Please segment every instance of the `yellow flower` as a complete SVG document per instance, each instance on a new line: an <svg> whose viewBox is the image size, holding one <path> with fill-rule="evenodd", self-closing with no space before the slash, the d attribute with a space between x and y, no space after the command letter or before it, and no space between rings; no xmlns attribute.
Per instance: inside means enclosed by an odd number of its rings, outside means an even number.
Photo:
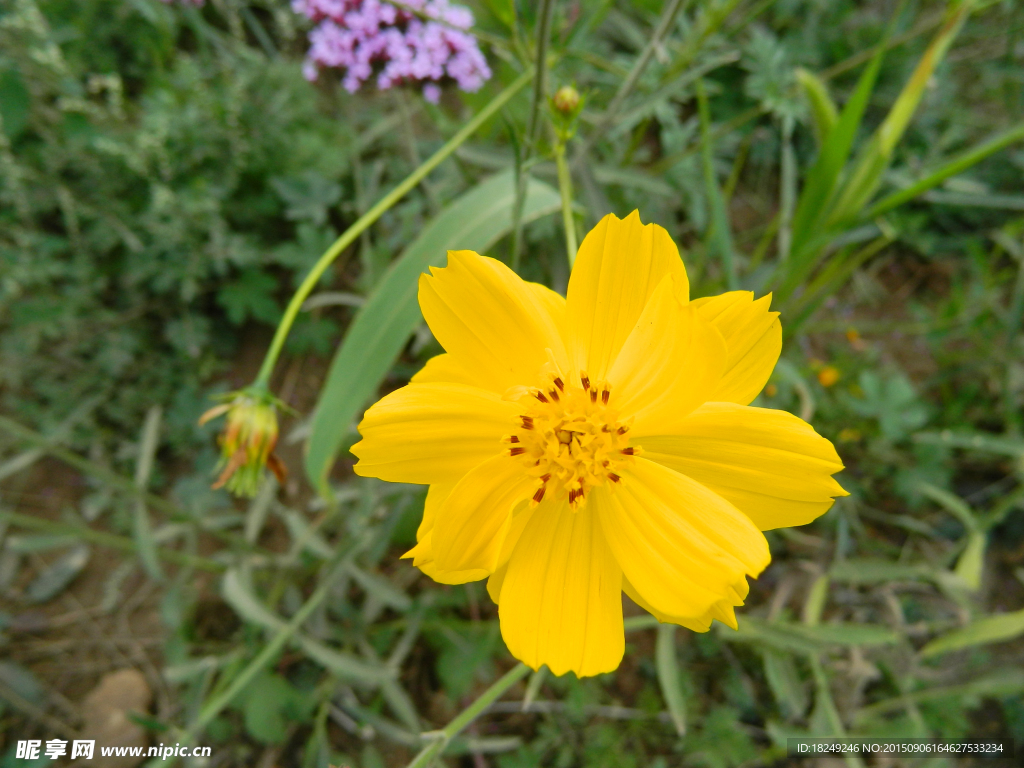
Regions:
<svg viewBox="0 0 1024 768"><path fill-rule="evenodd" d="M273 451L278 437L278 427L276 411L277 399L263 390L249 389L227 395L228 401L206 411L199 420L200 425L226 413L227 421L224 431L218 438L221 449L221 458L217 468L222 471L212 487L216 489L225 486L232 494L251 497L257 493L265 465L272 470L279 481L283 482L287 474L285 466Z"/></svg>
<svg viewBox="0 0 1024 768"><path fill-rule="evenodd" d="M467 251L449 252L448 267L420 277L419 302L427 323L447 353L431 359L410 383L371 406L359 427L363 440L353 447L358 475L430 485L417 546L405 556L435 580L450 584L488 578L487 590L498 605L502 635L513 655L535 669L546 663L554 674L594 675L616 669L623 655L622 591L661 620L705 632L714 618L736 628L734 610L748 595L747 576L757 576L771 559L762 530L804 524L824 513L843 490L830 475L843 467L831 443L789 412L749 407L768 379L781 350L781 326L767 296L755 301L751 292L738 291L690 302L686 269L667 231L655 225L642 225L636 211L625 220L607 215L582 242L565 298L540 285L525 282L501 263Z"/></svg>
<svg viewBox="0 0 1024 768"><path fill-rule="evenodd" d="M826 366L817 372L817 377L819 382L823 387L828 388L837 383L841 377L839 370L833 366Z"/></svg>

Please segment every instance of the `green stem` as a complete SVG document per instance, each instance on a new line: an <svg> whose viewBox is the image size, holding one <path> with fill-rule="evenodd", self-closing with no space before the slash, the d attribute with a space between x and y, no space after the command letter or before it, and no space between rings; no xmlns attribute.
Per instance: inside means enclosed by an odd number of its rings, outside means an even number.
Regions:
<svg viewBox="0 0 1024 768"><path fill-rule="evenodd" d="M530 668L520 663L494 683L471 705L461 713L441 731L434 734L435 740L422 749L408 766L408 768L429 768L443 751L451 740L481 714L497 699L517 682L525 677L530 672Z"/></svg>
<svg viewBox="0 0 1024 768"><path fill-rule="evenodd" d="M554 0L541 0L537 32L536 55L534 65L534 90L526 138L523 144L522 155L516 169L516 193L513 210L513 232L511 262L512 269L518 271L521 254L523 225L522 214L525 203L528 174L526 166L533 152L540 126L540 112L546 89L547 53L551 22L554 6Z"/></svg>
<svg viewBox="0 0 1024 768"><path fill-rule="evenodd" d="M562 210L563 224L565 235L568 261L571 270L574 264L578 248L576 231L572 208L573 204L573 196L572 181L568 163L566 159L566 142L560 139L556 144L555 153Z"/></svg>
<svg viewBox="0 0 1024 768"><path fill-rule="evenodd" d="M253 386L267 388L277 360L290 330L303 304L329 265L366 230L450 155L530 81L533 76L532 68L525 72L499 94L443 146L345 231L324 253L306 277L292 298L278 327Z"/></svg>
<svg viewBox="0 0 1024 768"><path fill-rule="evenodd" d="M656 52L663 43L664 39L672 29L678 13L688 4L688 0L669 0L650 39L610 102L598 124L578 147L574 155L574 163L581 161L614 123L623 103L632 92Z"/></svg>
<svg viewBox="0 0 1024 768"><path fill-rule="evenodd" d="M0 522L7 522L19 527L59 535L73 536L78 539L104 547L130 553L137 554L136 544L129 538L92 529L82 525L52 521L32 515L27 515L0 509ZM221 572L227 567L223 564L207 558L164 548L157 548L156 554L165 561L211 572Z"/></svg>
<svg viewBox="0 0 1024 768"><path fill-rule="evenodd" d="M341 563L351 552L355 543L338 550L327 566L327 575L313 593L288 622L280 628L259 654L238 674L226 688L216 695L201 709L198 716L185 733L182 740L187 739L194 742L202 733L207 725L215 718L234 700L259 672L266 668L329 594L336 580L345 570ZM160 762L155 759L147 763L147 768L169 768L177 761L173 757L171 762Z"/></svg>

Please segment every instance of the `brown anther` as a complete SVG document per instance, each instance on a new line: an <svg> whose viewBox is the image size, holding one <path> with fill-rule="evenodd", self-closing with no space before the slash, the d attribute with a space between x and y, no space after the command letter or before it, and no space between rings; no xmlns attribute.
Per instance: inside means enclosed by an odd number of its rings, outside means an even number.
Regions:
<svg viewBox="0 0 1024 768"><path fill-rule="evenodd" d="M611 481L616 483L620 482L621 478L617 474L613 473L609 473L607 477Z"/></svg>
<svg viewBox="0 0 1024 768"><path fill-rule="evenodd" d="M553 389L549 391L550 395L555 402L557 402L560 400L557 389Z"/></svg>
<svg viewBox="0 0 1024 768"><path fill-rule="evenodd" d="M602 426L602 432L606 433L610 432L610 428L609 425L605 424L603 425Z"/></svg>
<svg viewBox="0 0 1024 768"><path fill-rule="evenodd" d="M532 498L534 503L540 503L544 496L546 490L546 486L542 485L535 493Z"/></svg>
<svg viewBox="0 0 1024 768"><path fill-rule="evenodd" d="M520 441L519 437L516 435L512 435L509 439L510 444L511 443L519 443Z"/></svg>
<svg viewBox="0 0 1024 768"><path fill-rule="evenodd" d="M551 479L552 475L550 473L546 473L540 477L543 483L546 483Z"/></svg>
<svg viewBox="0 0 1024 768"><path fill-rule="evenodd" d="M514 447L510 449L510 456L516 456L525 453L526 449L522 447Z"/></svg>
<svg viewBox="0 0 1024 768"><path fill-rule="evenodd" d="M617 430L617 434L622 435L626 433L629 429L629 427L627 426L620 426Z"/></svg>
<svg viewBox="0 0 1024 768"><path fill-rule="evenodd" d="M573 489L569 491L569 504L572 505L576 503L577 499L581 499L583 497L584 493L582 489Z"/></svg>
<svg viewBox="0 0 1024 768"><path fill-rule="evenodd" d="M592 403L596 403L598 394L596 390L590 390L589 392L591 401Z"/></svg>
<svg viewBox="0 0 1024 768"><path fill-rule="evenodd" d="M634 455L635 451L633 447L627 447L623 449L622 448L621 453L625 455Z"/></svg>
<svg viewBox="0 0 1024 768"><path fill-rule="evenodd" d="M537 391L534 395L540 402L547 403L549 402L545 396L543 392Z"/></svg>
<svg viewBox="0 0 1024 768"><path fill-rule="evenodd" d="M602 466L606 468L609 466L610 466L610 460L605 460L602 462Z"/></svg>
<svg viewBox="0 0 1024 768"><path fill-rule="evenodd" d="M553 378L553 382L560 391L564 391L564 382L558 377Z"/></svg>
<svg viewBox="0 0 1024 768"><path fill-rule="evenodd" d="M521 416L522 424L524 429L530 430L534 429L534 423L532 417L526 416Z"/></svg>
<svg viewBox="0 0 1024 768"><path fill-rule="evenodd" d="M607 405L609 401L610 393L609 389L604 389L601 396L603 404Z"/></svg>
<svg viewBox="0 0 1024 768"><path fill-rule="evenodd" d="M581 375L581 383L584 390L590 390L590 380L587 374L581 372L580 377Z"/></svg>

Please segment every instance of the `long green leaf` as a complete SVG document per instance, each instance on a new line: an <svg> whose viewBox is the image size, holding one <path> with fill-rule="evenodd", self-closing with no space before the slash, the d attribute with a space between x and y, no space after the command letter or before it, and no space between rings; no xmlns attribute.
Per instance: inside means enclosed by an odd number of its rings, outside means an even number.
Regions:
<svg viewBox="0 0 1024 768"><path fill-rule="evenodd" d="M826 83L814 73L802 68L796 68L795 73L796 77L811 108L814 131L820 149L824 144L838 120L838 111L828 91Z"/></svg>
<svg viewBox="0 0 1024 768"><path fill-rule="evenodd" d="M815 162L810 169L794 215L792 251L794 255L804 252L806 242L813 232L817 223L823 218L826 206L838 183L839 176L849 157L855 137L879 72L891 29L891 25L859 80L855 90L841 112L838 121L828 135Z"/></svg>
<svg viewBox="0 0 1024 768"><path fill-rule="evenodd" d="M391 266L360 309L333 361L314 414L305 460L306 476L323 493L327 492L326 479L335 458L358 412L374 394L421 318L417 300L418 277L429 267L444 265L448 249L484 251L510 231L515 193L513 172L504 172L482 182L461 196L432 220ZM523 220L530 221L560 210L559 193L547 184L531 179L523 212Z"/></svg>
<svg viewBox="0 0 1024 768"><path fill-rule="evenodd" d="M873 219L912 199L933 188L945 180L966 170L992 154L1015 142L1024 140L1024 124L1019 124L988 139L982 143L960 154L929 173L918 181L905 188L886 196L874 204L862 217L868 220Z"/></svg>
<svg viewBox="0 0 1024 768"><path fill-rule="evenodd" d="M685 697L681 687L675 643L676 626L671 624L660 624L657 630L656 651L656 667L660 687L674 725L679 736L686 734L686 714Z"/></svg>
<svg viewBox="0 0 1024 768"><path fill-rule="evenodd" d="M929 657L974 646L1007 641L1024 634L1024 609L1014 612L988 616L973 622L967 626L944 635L928 643L920 652L922 657Z"/></svg>
<svg viewBox="0 0 1024 768"><path fill-rule="evenodd" d="M919 104L928 82L958 33L974 5L973 0L964 0L954 7L926 51L886 117L860 155L834 206L830 206L827 225L856 218L880 185L883 174L889 165L894 148L905 131Z"/></svg>

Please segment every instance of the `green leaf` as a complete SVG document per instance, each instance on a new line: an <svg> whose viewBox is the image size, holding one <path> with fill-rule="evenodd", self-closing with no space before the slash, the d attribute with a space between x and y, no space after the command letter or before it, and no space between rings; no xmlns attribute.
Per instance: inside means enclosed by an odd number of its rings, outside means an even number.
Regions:
<svg viewBox="0 0 1024 768"><path fill-rule="evenodd" d="M791 655L767 648L762 651L762 655L766 679L775 699L786 718L790 720L802 718L809 704L807 689L799 675Z"/></svg>
<svg viewBox="0 0 1024 768"><path fill-rule="evenodd" d="M1024 634L1024 609L1014 612L990 616L977 620L966 626L935 639L921 649L921 656L925 658L969 647L1011 640Z"/></svg>
<svg viewBox="0 0 1024 768"><path fill-rule="evenodd" d="M933 574L933 570L927 566L896 563L882 560L860 559L847 559L833 564L829 571L830 578L836 581L857 584L884 583L883 582L925 580L930 579Z"/></svg>
<svg viewBox="0 0 1024 768"><path fill-rule="evenodd" d="M263 673L254 679L243 692L241 704L246 730L254 739L265 744L275 744L283 742L287 734L287 720L302 720L307 714L314 701L277 674Z"/></svg>
<svg viewBox="0 0 1024 768"><path fill-rule="evenodd" d="M794 215L792 252L795 256L807 250L805 246L827 210L826 206L838 184L839 176L850 154L854 140L880 69L890 29L878 45L876 52L858 81L855 91L844 107L808 174ZM782 283L788 290L792 290L788 280ZM791 277L799 280L799 273L792 273Z"/></svg>
<svg viewBox="0 0 1024 768"><path fill-rule="evenodd" d="M326 476L359 411L374 394L422 317L416 300L419 275L429 267L444 265L448 249L486 250L510 231L515 190L512 171L490 177L462 195L433 219L390 267L354 319L334 359L314 414L305 462L307 476L322 493L326 493ZM541 182L530 180L523 215L523 221L531 221L561 209L558 191Z"/></svg>
<svg viewBox="0 0 1024 768"><path fill-rule="evenodd" d="M838 120L838 111L829 93L826 83L812 72L802 68L797 68L795 72L796 77L811 108L814 130L819 148L823 147Z"/></svg>
<svg viewBox="0 0 1024 768"><path fill-rule="evenodd" d="M50 600L69 586L85 567L89 560L91 551L88 545L80 544L69 551L43 570L29 585L25 591L25 598L32 603L41 603Z"/></svg>
<svg viewBox="0 0 1024 768"><path fill-rule="evenodd" d="M14 69L8 69L0 73L0 117L3 123L3 132L11 139L15 139L27 126L30 115L31 105L31 96L19 72Z"/></svg>
<svg viewBox="0 0 1024 768"><path fill-rule="evenodd" d="M723 639L744 642L756 642L776 650L806 654L816 653L830 646L870 646L894 644L900 640L900 635L889 628L871 625L841 623L809 625L786 622L768 622L745 615L739 622L739 630L735 632L722 630Z"/></svg>
<svg viewBox="0 0 1024 768"><path fill-rule="evenodd" d="M667 707L678 735L683 736L686 732L686 710L685 699L681 685L675 644L676 626L671 624L663 624L658 627L656 646L656 665L659 684Z"/></svg>
<svg viewBox="0 0 1024 768"><path fill-rule="evenodd" d="M277 302L273 297L278 287L277 282L272 276L256 269L250 269L245 271L233 282L220 289L217 296L217 301L224 309L233 324L240 325L249 317L271 324L276 324L282 315Z"/></svg>
<svg viewBox="0 0 1024 768"><path fill-rule="evenodd" d="M1024 457L1024 440L1019 438L1002 436L976 432L953 432L949 430L944 430L940 432L919 432L913 436L914 441L929 444L940 445L964 449L971 449L1018 457Z"/></svg>
<svg viewBox="0 0 1024 768"><path fill-rule="evenodd" d="M955 569L956 575L960 577L973 593L980 589L984 563L984 558L987 545L987 534L980 531L973 531L969 534L967 546L958 559Z"/></svg>

